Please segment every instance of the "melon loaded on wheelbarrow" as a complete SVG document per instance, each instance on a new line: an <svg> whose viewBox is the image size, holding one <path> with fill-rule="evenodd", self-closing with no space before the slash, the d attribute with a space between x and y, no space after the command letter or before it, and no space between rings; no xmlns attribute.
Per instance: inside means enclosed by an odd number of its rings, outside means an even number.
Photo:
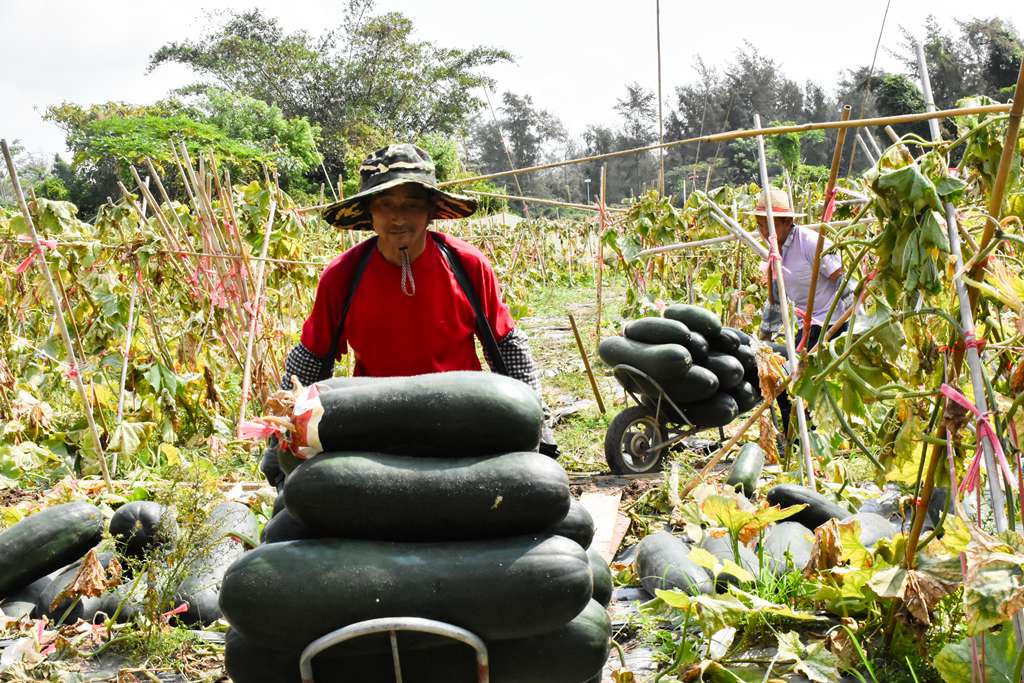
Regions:
<svg viewBox="0 0 1024 683"><path fill-rule="evenodd" d="M741 331L723 326L717 316L701 307L681 304L667 307L663 317L642 318L625 324L623 335L602 339L598 352L603 361L614 368L613 374L636 404L623 410L610 423L605 440L605 457L612 471L625 474L652 472L660 469L664 455L670 447L703 430L718 428L721 439L722 428L760 403L756 360L750 337Z"/></svg>

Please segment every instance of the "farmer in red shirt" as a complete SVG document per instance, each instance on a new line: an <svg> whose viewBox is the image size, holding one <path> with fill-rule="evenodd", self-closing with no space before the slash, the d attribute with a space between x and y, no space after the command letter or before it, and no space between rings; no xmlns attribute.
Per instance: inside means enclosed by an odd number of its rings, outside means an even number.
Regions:
<svg viewBox="0 0 1024 683"><path fill-rule="evenodd" d="M507 306L502 302L498 281L486 257L476 248L462 240L426 229L433 218L463 218L476 211L477 200L437 189L434 165L428 153L411 144L398 144L376 151L360 165L361 192L325 208L324 219L343 229L372 230L377 234L336 257L322 273L311 314L304 324L300 342L287 356L283 386L290 389L292 375L305 386L332 376L336 358L351 349L355 359L355 375L381 377L481 369L473 335L479 336L490 368L531 385L540 397L539 374L531 355L526 335L517 328ZM559 454L549 430L545 427L540 450L555 458Z"/></svg>

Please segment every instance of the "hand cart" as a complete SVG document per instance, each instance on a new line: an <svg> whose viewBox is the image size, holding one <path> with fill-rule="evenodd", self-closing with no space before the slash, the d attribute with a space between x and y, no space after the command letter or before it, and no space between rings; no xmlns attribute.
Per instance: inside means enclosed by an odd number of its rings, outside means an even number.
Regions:
<svg viewBox="0 0 1024 683"><path fill-rule="evenodd" d="M669 397L657 380L633 366L623 364L615 367L612 374L637 405L628 407L613 418L607 430L605 440L605 458L611 470L618 474L638 474L661 470L664 455L670 447L707 428L695 426L687 418L681 407ZM718 427L719 445L725 439L723 429Z"/></svg>

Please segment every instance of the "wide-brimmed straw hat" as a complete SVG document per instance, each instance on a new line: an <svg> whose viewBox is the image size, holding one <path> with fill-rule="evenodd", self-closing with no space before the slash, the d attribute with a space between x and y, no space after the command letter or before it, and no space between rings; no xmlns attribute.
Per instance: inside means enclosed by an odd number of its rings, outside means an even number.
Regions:
<svg viewBox="0 0 1024 683"><path fill-rule="evenodd" d="M794 212L788 193L780 189L774 187L770 189L771 204L773 217L800 217L805 215L804 213ZM752 215L763 216L767 216L764 193L762 192L759 196L755 209L747 213Z"/></svg>
<svg viewBox="0 0 1024 683"><path fill-rule="evenodd" d="M429 154L412 143L393 144L378 150L365 159L360 166L361 185L357 194L329 205L322 212L323 217L330 223L342 229L363 230L373 230L372 219L365 200L372 196L406 183L419 185L432 193L435 198L434 218L447 219L467 217L476 211L478 201L471 197L445 192L438 188L434 164Z"/></svg>

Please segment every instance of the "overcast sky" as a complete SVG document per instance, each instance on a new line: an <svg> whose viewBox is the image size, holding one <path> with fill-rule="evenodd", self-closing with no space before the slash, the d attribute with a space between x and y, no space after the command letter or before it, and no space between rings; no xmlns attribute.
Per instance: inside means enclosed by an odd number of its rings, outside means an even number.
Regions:
<svg viewBox="0 0 1024 683"><path fill-rule="evenodd" d="M19 139L34 153L49 155L65 149L61 130L40 118L45 107L65 101L89 104L114 100L149 103L193 79L185 69L165 65L150 75L145 73L149 55L166 42L197 36L209 22L203 14L207 9L260 7L281 19L286 28L317 32L340 22L343 0L177 0L173 3L121 0L0 0L0 137ZM377 0L378 11L399 10L412 18L421 38L452 46L488 45L507 48L518 62L493 68L499 89L531 94L536 104L558 116L575 135L589 124L615 121L614 105L627 82L636 81L653 89L656 85L655 0L519 0L515 2L482 0ZM749 2L661 0L663 94L668 101L674 86L693 80L695 59L699 56L712 66L726 63L745 39L779 62L790 79L832 85L842 69L870 62L887 1L877 0L846 3L851 13L837 16L834 5L816 1ZM924 17L933 13L946 26L956 18L1000 16L1024 31L1024 3L1020 0L892 0L878 61L882 69L898 67L885 48L895 48L901 40L900 25L921 36Z"/></svg>

